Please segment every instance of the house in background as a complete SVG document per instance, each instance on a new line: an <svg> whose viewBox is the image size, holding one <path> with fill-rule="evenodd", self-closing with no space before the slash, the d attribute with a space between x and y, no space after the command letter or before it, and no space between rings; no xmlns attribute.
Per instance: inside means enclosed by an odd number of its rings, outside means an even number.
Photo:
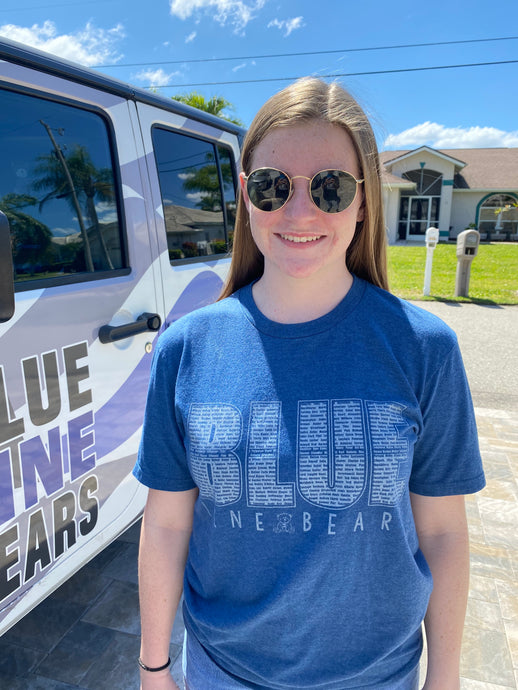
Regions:
<svg viewBox="0 0 518 690"><path fill-rule="evenodd" d="M518 148L458 149L438 150L423 146L411 151L386 151L381 153L383 195L388 238L390 245L400 241L424 242L426 228L433 226L439 229L442 242L456 238L459 233L470 226L479 230L482 240L518 240Z"/></svg>

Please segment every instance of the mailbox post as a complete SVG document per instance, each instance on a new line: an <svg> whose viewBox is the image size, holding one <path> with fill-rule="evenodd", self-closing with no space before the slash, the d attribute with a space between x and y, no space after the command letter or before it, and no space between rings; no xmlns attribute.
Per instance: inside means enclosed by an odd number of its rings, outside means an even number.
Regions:
<svg viewBox="0 0 518 690"><path fill-rule="evenodd" d="M439 231L436 227L431 227L426 230L425 239L427 251L425 269L423 293L424 296L430 296L431 279L433 259L433 253L439 239Z"/></svg>
<svg viewBox="0 0 518 690"><path fill-rule="evenodd" d="M477 253L480 241L480 234L478 231L469 229L462 232L458 235L457 240L456 252L457 256L457 267L454 297L463 296L468 297L471 265Z"/></svg>

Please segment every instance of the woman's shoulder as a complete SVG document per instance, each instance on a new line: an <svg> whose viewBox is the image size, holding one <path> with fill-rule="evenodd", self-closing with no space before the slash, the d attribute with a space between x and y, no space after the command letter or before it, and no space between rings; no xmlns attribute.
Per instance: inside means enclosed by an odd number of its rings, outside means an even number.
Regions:
<svg viewBox="0 0 518 690"><path fill-rule="evenodd" d="M443 351L450 349L456 345L457 337L454 331L441 319L424 308L401 298L387 291L368 283L365 293L364 312L368 314L369 318L374 320L385 330L387 334L399 340L406 339L412 342L414 346L421 344L428 346L440 347Z"/></svg>
<svg viewBox="0 0 518 690"><path fill-rule="evenodd" d="M228 297L219 301L205 305L183 315L168 325L166 329L160 336L159 340L161 348L170 346L199 338L206 338L209 333L213 333L223 328L228 329L229 322L239 318L240 309L238 292Z"/></svg>

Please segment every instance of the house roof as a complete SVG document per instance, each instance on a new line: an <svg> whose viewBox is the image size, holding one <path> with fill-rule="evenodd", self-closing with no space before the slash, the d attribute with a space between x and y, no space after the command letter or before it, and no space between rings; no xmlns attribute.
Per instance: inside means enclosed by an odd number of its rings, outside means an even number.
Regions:
<svg viewBox="0 0 518 690"><path fill-rule="evenodd" d="M177 227L179 231L187 231L191 232L203 230L210 226L220 227L223 228L223 216L222 212L216 213L208 211L171 204L164 204L164 211L166 224L166 228L170 228Z"/></svg>
<svg viewBox="0 0 518 690"><path fill-rule="evenodd" d="M443 157L445 156L460 164L465 163L464 167L456 172L454 179L454 189L473 189L518 190L518 148L443 149L438 150L421 147L412 151L385 151L379 154L383 170L383 182L390 184L394 176L385 169L386 165L424 148Z"/></svg>
<svg viewBox="0 0 518 690"><path fill-rule="evenodd" d="M405 188L411 189L416 187L415 182L406 179L395 175L391 173L386 170L382 170L382 183L393 188Z"/></svg>
<svg viewBox="0 0 518 690"><path fill-rule="evenodd" d="M437 150L427 146L422 146L414 150L396 151L386 152L393 154L391 158L388 158L384 161L386 165L390 162L391 165L396 162L419 153L425 151L445 159L453 163L457 167L461 168L465 166L465 162L457 158L453 157L446 152Z"/></svg>

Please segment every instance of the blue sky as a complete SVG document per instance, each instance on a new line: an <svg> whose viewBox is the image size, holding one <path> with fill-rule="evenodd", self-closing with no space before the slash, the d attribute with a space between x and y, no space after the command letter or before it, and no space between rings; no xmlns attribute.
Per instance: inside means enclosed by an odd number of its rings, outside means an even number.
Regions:
<svg viewBox="0 0 518 690"><path fill-rule="evenodd" d="M235 105L234 115L248 125L259 107L268 97L290 81L252 81L300 77L308 74L323 76L447 65L518 60L518 39L390 49L380 47L509 37L516 36L516 0L502 0L493 7L487 0L418 2L411 0L380 1L316 0L89 0L3 0L0 9L0 34L67 58L142 87L157 86L164 96L195 90L208 97L216 93ZM506 64L436 70L338 77L370 114L380 148L413 148L422 145L444 148L518 146L518 62ZM262 57L307 52L320 54ZM243 82L210 85L206 82Z"/></svg>

